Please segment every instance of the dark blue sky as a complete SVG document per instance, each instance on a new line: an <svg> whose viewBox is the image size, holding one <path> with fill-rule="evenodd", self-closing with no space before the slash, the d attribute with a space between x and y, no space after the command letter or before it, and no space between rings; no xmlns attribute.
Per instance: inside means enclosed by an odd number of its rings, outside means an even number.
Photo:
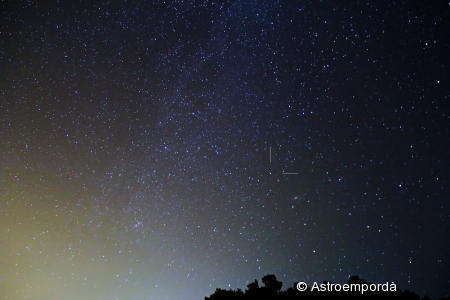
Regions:
<svg viewBox="0 0 450 300"><path fill-rule="evenodd" d="M218 288L245 288L247 283L273 273L287 288L295 281L345 283L349 275L357 275L373 283L394 282L398 287L437 299L450 294L450 166L449 2L409 1L217 1L92 1L75 3L56 1L5 1L0 6L0 247L2 251L0 289L8 299L202 299Z"/></svg>

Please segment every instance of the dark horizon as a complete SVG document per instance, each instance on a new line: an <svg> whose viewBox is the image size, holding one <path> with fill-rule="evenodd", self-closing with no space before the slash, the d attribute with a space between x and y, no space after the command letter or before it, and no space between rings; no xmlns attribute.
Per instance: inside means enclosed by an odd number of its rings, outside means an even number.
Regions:
<svg viewBox="0 0 450 300"><path fill-rule="evenodd" d="M245 289L236 288L238 289L227 288L229 289L218 288L210 295L205 297L204 300L241 300L260 299L264 298L276 300L313 299L323 299L323 297L336 297L338 292L346 297L346 299L378 299L381 297L395 297L395 299L410 300L433 300L426 295L420 295L412 291L406 289L402 290L396 287L395 283L374 284L365 280L357 275L350 276L345 284L334 283L329 281L315 282L310 285L305 285L305 282L295 282L290 286L284 287L283 282L279 281L275 274L267 274L259 281L256 279L248 284ZM450 297L446 296L437 300L449 300Z"/></svg>

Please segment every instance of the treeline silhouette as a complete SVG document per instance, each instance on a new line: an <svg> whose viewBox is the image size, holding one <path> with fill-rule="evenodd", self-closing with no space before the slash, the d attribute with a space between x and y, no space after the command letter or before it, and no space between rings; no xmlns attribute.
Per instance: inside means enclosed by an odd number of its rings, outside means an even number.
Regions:
<svg viewBox="0 0 450 300"><path fill-rule="evenodd" d="M362 292L357 290L357 286L362 287L364 284L366 288L372 284L356 276L352 276L348 280L347 290L352 286L352 291L336 291L336 288L331 288L333 283L326 281L311 287L307 287L305 291L298 291L297 286L298 282L295 282L292 287L282 291L283 283L277 280L276 276L272 274L267 274L262 279L262 287L256 279L247 285L247 289L243 291L239 288L235 290L217 288L213 294L203 300L237 300L260 299L287 300L300 299L304 300L313 299L325 299L333 297L335 300L339 295L345 297L345 299L381 299L386 296L391 299L404 300L431 300L428 296L421 297L417 294L408 290L401 291L392 283L386 284L377 291L370 291L370 289ZM439 300L450 300L450 297L447 297ZM375 290L374 285L372 285L372 289ZM340 285L341 289L345 285Z"/></svg>

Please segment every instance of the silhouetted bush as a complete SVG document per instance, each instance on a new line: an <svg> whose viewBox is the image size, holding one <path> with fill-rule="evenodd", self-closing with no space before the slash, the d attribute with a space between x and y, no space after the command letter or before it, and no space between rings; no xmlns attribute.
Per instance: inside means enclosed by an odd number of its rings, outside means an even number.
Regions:
<svg viewBox="0 0 450 300"><path fill-rule="evenodd" d="M356 289L364 284L370 286L371 284L362 279L358 276L352 276L348 278L347 287L353 291L336 291L330 287L336 286L331 282L325 281L320 285L309 287L304 291L300 292L297 288L297 281L292 286L283 291L281 290L283 285L273 274L267 274L262 279L263 286L260 286L256 279L248 284L247 288L244 292L239 289L235 290L229 289L228 290L217 288L213 294L203 299L208 300L238 300L261 299L286 300L303 299L301 300L316 299L329 299L344 296L344 299L383 299L385 297L398 300L432 300L426 296L421 299L419 295L408 290L402 291L398 289L393 290L393 285L385 284L383 288L388 291L366 291L362 292ZM442 300L450 300L450 298L439 299Z"/></svg>

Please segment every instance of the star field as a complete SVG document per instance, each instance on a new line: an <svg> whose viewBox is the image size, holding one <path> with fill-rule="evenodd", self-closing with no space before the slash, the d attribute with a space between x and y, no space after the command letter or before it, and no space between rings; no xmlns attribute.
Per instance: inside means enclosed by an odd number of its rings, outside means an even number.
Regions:
<svg viewBox="0 0 450 300"><path fill-rule="evenodd" d="M202 299L220 288L245 288L248 282L271 273L284 283L283 290L295 281L344 283L353 274L375 283L393 282L398 286L435 299L450 295L450 174L449 37L450 3L443 1L358 1L353 3L330 1L121 1L60 2L7 1L1 3L0 16L0 254L0 294L6 299Z"/></svg>

